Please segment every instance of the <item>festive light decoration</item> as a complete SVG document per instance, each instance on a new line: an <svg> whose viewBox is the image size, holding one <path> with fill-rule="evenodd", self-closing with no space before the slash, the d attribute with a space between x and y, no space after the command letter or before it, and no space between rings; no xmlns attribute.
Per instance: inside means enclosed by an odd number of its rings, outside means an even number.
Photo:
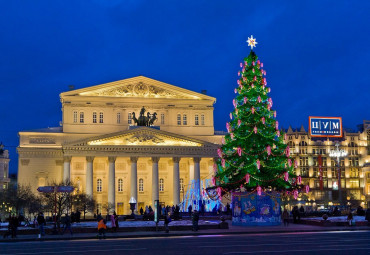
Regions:
<svg viewBox="0 0 370 255"><path fill-rule="evenodd" d="M289 149L285 143L282 135L279 130L279 123L276 119L276 111L271 110L273 103L272 99L268 96L270 89L267 85L267 80L263 75L267 72L263 68L263 63L259 61L255 53L251 51L248 57L244 59L240 65L241 69L238 73L238 84L240 89L236 89L235 97L233 101L234 109L230 116L230 122L226 123L226 128L229 135L225 135L225 140L218 152L220 158L217 162L217 172L215 176L215 186L210 188L216 189L221 188L222 193L238 190L243 188L246 192L256 192L260 195L262 191L273 189L279 192L287 190L293 195L293 190L299 192L300 187L293 183L294 175L293 159L290 158L290 153Z"/></svg>
<svg viewBox="0 0 370 255"><path fill-rule="evenodd" d="M250 38L249 36L247 42L248 42L248 46L250 46L253 51L253 47L256 47L257 43L258 44L255 38L254 39L252 34ZM253 60L253 64L254 66L254 62Z"/></svg>
<svg viewBox="0 0 370 255"><path fill-rule="evenodd" d="M297 179L297 184L300 185L301 185L302 181L302 177L300 176L298 176Z"/></svg>
<svg viewBox="0 0 370 255"><path fill-rule="evenodd" d="M297 199L298 197L298 191L296 190L294 190L293 193L294 198Z"/></svg>
<svg viewBox="0 0 370 255"><path fill-rule="evenodd" d="M309 193L310 187L309 189L309 185L306 185L305 188L305 192L308 193Z"/></svg>

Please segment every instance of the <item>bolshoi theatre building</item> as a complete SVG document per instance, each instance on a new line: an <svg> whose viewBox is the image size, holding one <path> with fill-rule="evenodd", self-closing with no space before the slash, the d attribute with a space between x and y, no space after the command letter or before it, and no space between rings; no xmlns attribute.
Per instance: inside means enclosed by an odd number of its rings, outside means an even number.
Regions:
<svg viewBox="0 0 370 255"><path fill-rule="evenodd" d="M213 116L215 98L145 77L141 76L67 92L60 94L62 106L62 122L60 127L19 132L20 142L18 149L19 158L18 183L30 185L34 191L40 186L46 186L53 182L72 181L78 190L94 197L101 212L103 206L109 203L114 206L118 214L129 213L129 201L132 196L138 202L138 208L153 204L153 200L159 200L162 204L169 205L178 204L182 201L188 185L193 181L198 184L201 179L210 178L213 173L213 162L223 135L215 135ZM202 192L199 186L196 192Z"/></svg>
<svg viewBox="0 0 370 255"><path fill-rule="evenodd" d="M60 127L19 132L20 143L18 149L19 158L18 183L28 185L35 191L40 186L46 186L52 182L72 181L77 188L77 192L84 192L95 198L99 212L109 203L120 215L129 213L129 201L132 196L138 203L138 208L153 204L156 199L162 204L171 206L185 201L191 183L199 184L190 190L199 196L202 192L202 180L211 179L213 172L213 164L224 133L215 131L213 110L216 99L205 94L191 91L142 76L66 92L60 94L62 106L62 121ZM369 205L370 197L370 121L364 121L359 131L344 130L342 139L336 141L323 138L314 138L302 127L298 129L287 128L286 142L291 149L292 155L298 163L296 174L302 176L303 183L310 185L310 192L304 199L298 198L298 203L318 209L339 204L339 190L342 194L342 202L350 206L360 205L364 207ZM340 159L340 177L338 180L338 165L334 159L329 157L329 151L335 149L337 143L349 154ZM319 154L322 158L322 173L320 177L318 162ZM224 204L230 201L224 198Z"/></svg>

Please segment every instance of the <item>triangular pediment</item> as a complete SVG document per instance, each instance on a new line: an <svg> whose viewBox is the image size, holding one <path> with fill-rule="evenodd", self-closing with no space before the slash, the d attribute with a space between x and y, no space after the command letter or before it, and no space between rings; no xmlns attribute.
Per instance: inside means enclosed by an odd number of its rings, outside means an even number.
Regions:
<svg viewBox="0 0 370 255"><path fill-rule="evenodd" d="M158 130L154 128L144 127L138 127L133 129L116 133L95 137L79 141L72 142L64 145L69 147L72 146L155 146L178 147L212 147L217 145L196 139L191 138L184 136L171 133L164 131Z"/></svg>
<svg viewBox="0 0 370 255"><path fill-rule="evenodd" d="M103 97L117 97L140 98L156 98L179 99L206 100L210 100L215 101L215 98L203 94L188 90L143 76L139 76L131 78L103 84L81 89L71 91L62 93L60 97L69 96Z"/></svg>

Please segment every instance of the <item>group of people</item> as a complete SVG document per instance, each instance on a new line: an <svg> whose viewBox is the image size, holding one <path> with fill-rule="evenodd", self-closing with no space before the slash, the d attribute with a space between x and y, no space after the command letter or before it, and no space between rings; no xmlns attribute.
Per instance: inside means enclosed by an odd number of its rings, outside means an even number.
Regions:
<svg viewBox="0 0 370 255"><path fill-rule="evenodd" d="M97 218L98 226L98 238L101 239L106 237L107 225L106 226L107 222L101 215L102 214L98 214ZM114 211L112 215L107 214L107 219L109 219L111 223L111 227L114 232L118 232L117 231L119 227L119 218L115 211Z"/></svg>
<svg viewBox="0 0 370 255"><path fill-rule="evenodd" d="M172 207L168 205L166 206L159 205L158 211L160 219L161 217L164 218L170 213L171 217L177 220L180 218L180 208L178 205L174 206L174 204ZM139 211L141 216L143 216L143 220L154 220L154 211L151 206L145 206L145 210L141 207Z"/></svg>
<svg viewBox="0 0 370 255"><path fill-rule="evenodd" d="M3 238L8 238L6 237L11 236L11 238L16 238L17 236L17 229L19 225L22 220L23 217L20 215L18 216L9 214L9 216L7 220L8 222L8 230L4 233Z"/></svg>
<svg viewBox="0 0 370 255"><path fill-rule="evenodd" d="M301 215L305 215L304 214L305 211L303 206L302 205L299 209L298 206L294 206L291 213L292 213L293 219L293 223L299 223ZM288 226L289 224L289 220L290 214L286 207L284 209L281 215L281 218L283 222L284 226Z"/></svg>

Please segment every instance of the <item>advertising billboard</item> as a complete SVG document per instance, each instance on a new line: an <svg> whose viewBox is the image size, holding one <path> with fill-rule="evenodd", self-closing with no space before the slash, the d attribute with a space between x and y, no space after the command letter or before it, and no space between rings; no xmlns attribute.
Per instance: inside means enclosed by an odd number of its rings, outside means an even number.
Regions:
<svg viewBox="0 0 370 255"><path fill-rule="evenodd" d="M342 136L342 118L340 117L316 117L310 116L309 119L309 132L312 138L313 137L334 137L341 138Z"/></svg>

